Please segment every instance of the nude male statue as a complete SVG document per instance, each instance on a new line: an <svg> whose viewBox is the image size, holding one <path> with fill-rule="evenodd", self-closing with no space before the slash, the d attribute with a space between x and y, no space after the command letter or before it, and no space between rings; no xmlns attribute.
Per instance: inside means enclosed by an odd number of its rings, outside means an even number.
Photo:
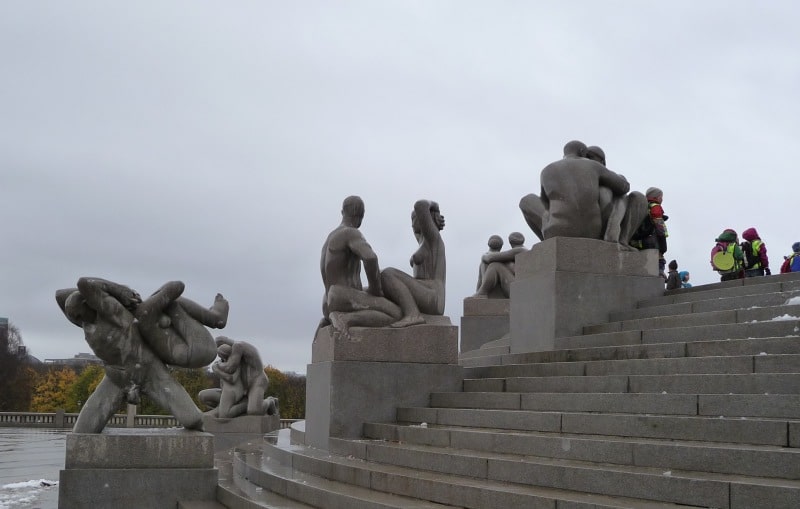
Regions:
<svg viewBox="0 0 800 509"><path fill-rule="evenodd" d="M512 232L509 236L510 249L503 251L498 250L488 252L481 257L482 265L486 267L484 271L476 293L472 298L487 298L495 288L500 288L504 297L508 298L510 295L510 284L514 279L515 274L514 265L516 255L527 250L524 246L524 236L518 232Z"/></svg>
<svg viewBox="0 0 800 509"><path fill-rule="evenodd" d="M488 240L487 243L489 250L484 256L487 254L499 253L501 251L504 241L499 235L491 235ZM479 267L479 274L476 287L476 290L480 290L484 280L484 276L489 265L489 262L484 261L482 257Z"/></svg>
<svg viewBox="0 0 800 509"><path fill-rule="evenodd" d="M277 411L277 399L273 397L263 398L269 383L259 353L254 346L246 342L233 340L221 335L216 340L220 361L212 364L212 369L220 378L221 388L207 389L200 392L198 396L201 402L213 409L207 413L220 418L231 418L243 415L274 415Z"/></svg>
<svg viewBox="0 0 800 509"><path fill-rule="evenodd" d="M168 298L158 292L143 302L138 293L126 286L102 279L83 277L78 280L77 287L56 291L56 301L68 319L83 329L87 343L104 363L105 376L83 407L73 430L78 433L99 433L124 401L137 405L141 394L146 394L158 405L170 411L181 425L188 429L202 429L202 415L182 386L172 378L163 360L154 351L140 330L135 314L141 305L153 316L162 316L181 293ZM186 351L204 354L205 350L200 344L208 338L202 335L197 337L189 336L182 338L188 342ZM176 316L178 322L164 323L164 328L173 327L185 331L194 327L181 321L203 319L188 314L184 316ZM214 324L227 318L227 307L223 316L215 312L211 313ZM186 362L200 362L190 354L180 355ZM183 289L182 283L174 282L170 287Z"/></svg>
<svg viewBox="0 0 800 509"><path fill-rule="evenodd" d="M531 193L520 200L520 207L526 221L536 235L542 240L559 236L602 239L605 235L600 203L600 187L608 188L615 197L625 195L631 187L625 178L609 170L601 163L585 158L587 146L579 141L570 141L564 147L564 158L548 165L541 171L541 197Z"/></svg>
<svg viewBox="0 0 800 509"><path fill-rule="evenodd" d="M349 329L353 326L379 327L388 325L402 318L400 307L384 297L377 255L358 229L363 221L365 209L363 200L357 196L349 196L344 201L342 207L342 222L327 237L322 247L320 266L325 292L323 303L323 318L318 327L333 325L334 333L346 339L350 337ZM363 263L369 287L363 289L361 279L361 267Z"/></svg>

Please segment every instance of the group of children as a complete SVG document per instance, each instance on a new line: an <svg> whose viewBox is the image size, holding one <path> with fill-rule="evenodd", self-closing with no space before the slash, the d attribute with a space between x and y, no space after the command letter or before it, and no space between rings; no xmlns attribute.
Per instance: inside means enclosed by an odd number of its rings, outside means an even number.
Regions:
<svg viewBox="0 0 800 509"><path fill-rule="evenodd" d="M721 281L760 276L771 275L767 253L767 249L756 229L751 227L742 232L743 242L739 243L736 231L732 229L726 229L715 239L716 243L711 252L711 268L719 273ZM800 272L800 242L795 242L792 246L792 255L785 256L780 271L781 273Z"/></svg>
<svg viewBox="0 0 800 509"><path fill-rule="evenodd" d="M742 232L743 242L739 243L737 232L732 229L726 229L715 240L716 244L711 252L711 267L720 274L720 280L724 281L748 277L771 275L766 246L755 228L751 227ZM668 230L666 226L667 217L662 207L663 193L660 188L650 187L646 192L649 213L631 240L631 245L639 249L659 249L659 273L665 280L667 290L692 287L689 281L690 275L688 271L678 271L677 261L673 260L669 263L669 273L665 274ZM780 273L800 272L800 242L795 242L792 246L792 254L784 257L784 261L780 269Z"/></svg>

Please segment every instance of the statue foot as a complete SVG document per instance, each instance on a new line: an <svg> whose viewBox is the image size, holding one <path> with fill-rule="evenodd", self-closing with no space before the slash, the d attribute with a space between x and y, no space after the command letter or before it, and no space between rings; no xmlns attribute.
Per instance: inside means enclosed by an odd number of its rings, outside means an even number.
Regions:
<svg viewBox="0 0 800 509"><path fill-rule="evenodd" d="M331 312L329 317L333 330L333 335L334 339L339 339L350 340L351 338L349 331L349 324L341 312Z"/></svg>
<svg viewBox="0 0 800 509"><path fill-rule="evenodd" d="M214 303L210 308L215 314L219 315L219 319L211 326L220 329L226 326L229 310L229 303L219 292L215 297Z"/></svg>
<svg viewBox="0 0 800 509"><path fill-rule="evenodd" d="M425 323L424 318L418 314L407 316L396 322L390 325L390 327L397 328L401 328Z"/></svg>

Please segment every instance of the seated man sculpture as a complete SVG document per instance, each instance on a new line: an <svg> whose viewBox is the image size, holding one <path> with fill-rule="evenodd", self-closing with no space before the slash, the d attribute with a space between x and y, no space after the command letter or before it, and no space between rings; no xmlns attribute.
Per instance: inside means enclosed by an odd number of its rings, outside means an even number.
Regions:
<svg viewBox="0 0 800 509"><path fill-rule="evenodd" d="M620 233L613 227L607 232L609 219L612 215L613 201L625 196L631 187L625 178L606 168L601 162L587 158L587 146L579 141L570 141L564 147L564 158L547 165L540 174L541 195L529 194L521 199L520 205L524 218L535 234L542 240L560 236L618 241L625 245L642 218L638 216L637 207L633 206L627 222L620 217ZM621 205L617 205L615 219L626 214ZM606 209L605 217L602 209Z"/></svg>
<svg viewBox="0 0 800 509"><path fill-rule="evenodd" d="M212 409L206 414L221 418L232 418L244 415L272 415L277 413L278 400L273 397L264 398L269 382L257 350L254 346L243 341L235 341L223 336L216 338L217 349L220 360L212 365L212 369L220 378L220 388L203 390L198 395L200 401Z"/></svg>
<svg viewBox="0 0 800 509"><path fill-rule="evenodd" d="M419 245L410 260L412 276L396 268L387 268L381 274L382 289L388 299L400 306L403 318L391 324L392 327L403 327L426 323L422 314L443 315L445 303L445 288L446 270L445 247L440 232L445 226L444 218L440 212L438 203L427 200L417 200L411 215L412 229Z"/></svg>
<svg viewBox="0 0 800 509"><path fill-rule="evenodd" d="M516 255L527 250L523 245L525 238L520 232L514 232L509 235L509 242L511 249L503 251L498 250L502 245L502 239L498 236L492 236L489 240L490 251L483 255L481 261L481 271L477 291L473 298L488 298L497 287L505 298L510 297L510 285L515 276L514 265ZM496 247L499 239L498 249L492 249L494 243Z"/></svg>
<svg viewBox="0 0 800 509"><path fill-rule="evenodd" d="M102 279L83 277L78 280L77 287L56 291L56 301L68 319L83 329L87 343L104 363L105 376L84 405L73 429L77 433L99 433L124 401L137 405L141 394L146 394L158 405L170 411L180 424L187 429L202 429L202 414L182 386L172 378L165 364L170 363L180 366L205 365L214 358L208 359L209 340L213 351L213 338L201 325L218 326L227 320L227 304L220 295L211 310L206 310L192 301L180 297L184 285L178 282L168 283L171 292L167 295L160 291L143 302L138 293L126 286ZM180 343L186 347L178 356L167 351L169 359L163 359L157 354L153 344L164 339L162 334L147 338L146 328L140 329L136 314L140 306L152 317L158 317L163 329L173 328L173 332L180 331L180 339L173 335L170 344ZM174 304L183 310L170 315L168 309ZM163 344L157 350L164 351ZM169 315L169 320L160 320Z"/></svg>
<svg viewBox="0 0 800 509"><path fill-rule="evenodd" d="M365 212L364 201L359 196L349 196L344 201L342 207L342 222L327 237L322 248L320 266L325 292L323 300L323 317L318 327L332 325L335 335L348 339L350 338L349 328L353 326L380 327L388 325L401 319L401 308L384 297L378 258L359 230ZM369 287L363 289L361 279L361 267L363 263Z"/></svg>

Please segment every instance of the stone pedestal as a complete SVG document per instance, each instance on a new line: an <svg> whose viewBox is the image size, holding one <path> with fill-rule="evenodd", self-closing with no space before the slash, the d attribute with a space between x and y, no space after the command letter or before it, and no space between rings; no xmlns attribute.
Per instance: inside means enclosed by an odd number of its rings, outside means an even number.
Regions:
<svg viewBox="0 0 800 509"><path fill-rule="evenodd" d="M207 415L203 415L203 422L204 430L214 436L214 448L217 452L229 449L241 443L262 438L267 433L280 429L280 414L262 416L250 415L245 415L233 418L218 418Z"/></svg>
<svg viewBox="0 0 800 509"><path fill-rule="evenodd" d="M458 346L458 332L447 317L426 317L429 323L405 328L351 328L351 340L333 338L330 326L317 331L312 348L312 364L308 365L307 379L305 444L327 450L329 438L360 438L364 422L390 422L395 420L397 406L427 406L432 392L461 390L462 368L457 364Z"/></svg>
<svg viewBox="0 0 800 509"><path fill-rule="evenodd" d="M68 434L66 438L66 450L65 469L60 472L59 493L59 509L89 508L139 509L143 507L155 509L175 509L179 501L198 500L214 500L218 481L218 472L214 465L213 436L208 433L175 429L138 429L106 428L101 434Z"/></svg>
<svg viewBox="0 0 800 509"><path fill-rule="evenodd" d="M468 297L463 300L463 315L461 321L461 331L460 352L465 352L477 349L486 343L503 337L509 334L510 328L509 316L510 304L510 299L502 298L480 298Z"/></svg>
<svg viewBox="0 0 800 509"><path fill-rule="evenodd" d="M511 353L553 350L555 338L580 335L584 326L606 321L610 312L634 308L638 301L664 294L664 282L658 275L658 252L654 250L629 250L618 244L589 239L558 237L538 243L529 251L517 255L515 263L515 280L511 285Z"/></svg>

